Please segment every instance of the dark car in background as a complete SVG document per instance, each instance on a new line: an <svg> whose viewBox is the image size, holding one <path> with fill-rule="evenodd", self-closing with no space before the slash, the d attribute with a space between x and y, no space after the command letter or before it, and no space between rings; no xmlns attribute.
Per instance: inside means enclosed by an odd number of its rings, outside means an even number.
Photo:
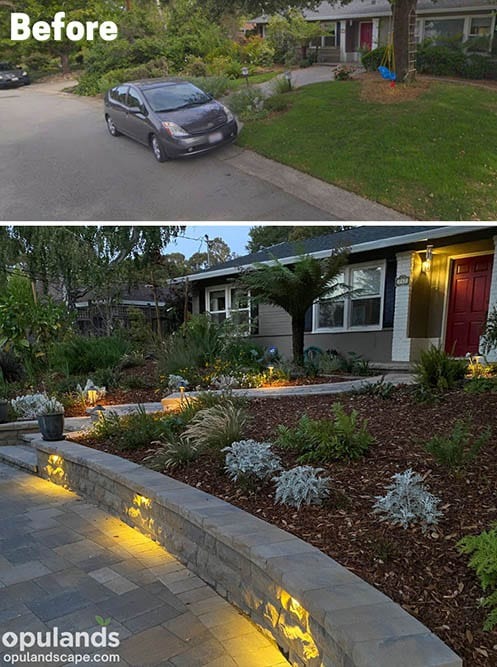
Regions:
<svg viewBox="0 0 497 667"><path fill-rule="evenodd" d="M6 62L0 62L0 88L17 87L30 84L31 82L28 72L20 66L14 66L10 63Z"/></svg>
<svg viewBox="0 0 497 667"><path fill-rule="evenodd" d="M238 133L238 126L234 114L224 105L208 94L187 81L179 79L154 79L127 83L114 87L105 94L105 118L109 132L113 136L124 134L151 148L156 159L160 162L173 158L199 154L234 141Z"/></svg>

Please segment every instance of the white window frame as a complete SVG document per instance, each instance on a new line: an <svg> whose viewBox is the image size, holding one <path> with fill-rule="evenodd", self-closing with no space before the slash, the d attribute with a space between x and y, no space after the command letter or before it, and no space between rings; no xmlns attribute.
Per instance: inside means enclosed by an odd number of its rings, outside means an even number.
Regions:
<svg viewBox="0 0 497 667"><path fill-rule="evenodd" d="M248 312L248 328L251 329L252 323L252 307L250 290L247 291L248 301L248 308L239 308L233 309L231 299L231 291L238 288L232 284L224 284L222 285L211 286L205 288L205 311L210 315L217 315L215 314L226 312L226 320L232 320L232 312ZM224 291L225 295L226 310L210 311L210 293L217 291Z"/></svg>
<svg viewBox="0 0 497 667"><path fill-rule="evenodd" d="M379 295L380 301L380 320L378 324L353 326L350 324L351 318L351 302L355 299L350 296L345 296L344 301L344 323L342 327L319 327L319 300L315 301L313 305L312 316L312 333L337 333L367 331L377 331L383 329L384 306L385 290L386 260L371 262L350 265L344 266L344 283L348 285L352 286L352 272L357 269L381 268L380 283L380 291ZM358 296L355 298L367 298Z"/></svg>

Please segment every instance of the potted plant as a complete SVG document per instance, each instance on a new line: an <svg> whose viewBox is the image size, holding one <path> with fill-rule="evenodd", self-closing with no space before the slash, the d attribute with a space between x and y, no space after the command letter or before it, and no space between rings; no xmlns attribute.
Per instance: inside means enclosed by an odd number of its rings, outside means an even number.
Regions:
<svg viewBox="0 0 497 667"><path fill-rule="evenodd" d="M64 439L63 433L64 427L64 406L54 397L48 398L48 396L41 406L37 416L38 422L43 439L47 441L55 441Z"/></svg>

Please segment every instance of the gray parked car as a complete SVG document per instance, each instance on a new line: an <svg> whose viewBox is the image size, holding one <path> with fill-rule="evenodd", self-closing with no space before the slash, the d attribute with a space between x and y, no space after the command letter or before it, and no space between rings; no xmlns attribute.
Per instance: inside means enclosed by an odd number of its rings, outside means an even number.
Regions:
<svg viewBox="0 0 497 667"><path fill-rule="evenodd" d="M19 87L19 86L28 85L31 83L28 72L20 66L15 66L7 62L0 62L0 88Z"/></svg>
<svg viewBox="0 0 497 667"><path fill-rule="evenodd" d="M124 134L150 147L159 163L177 157L195 155L234 141L238 133L238 125L233 113L225 106L189 82L179 79L153 79L122 84L109 90L105 96L105 118L109 132L113 136Z"/></svg>

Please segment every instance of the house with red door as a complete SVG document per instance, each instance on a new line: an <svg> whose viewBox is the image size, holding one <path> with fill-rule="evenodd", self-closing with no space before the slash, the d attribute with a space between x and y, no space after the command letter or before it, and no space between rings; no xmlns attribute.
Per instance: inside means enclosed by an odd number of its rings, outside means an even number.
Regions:
<svg viewBox="0 0 497 667"><path fill-rule="evenodd" d="M311 45L318 50L318 61L334 63L360 61L361 53L387 44L391 38L392 22L392 4L387 0L352 0L346 4L322 2L313 10L304 10L304 17L311 22L318 22L325 28L326 34ZM418 0L413 29L416 41L420 43L427 39L437 41L449 39L464 42L478 39L479 44L478 48L492 50L496 21L495 5L485 0ZM264 37L270 16L259 16L251 22L258 26L259 33Z"/></svg>
<svg viewBox="0 0 497 667"><path fill-rule="evenodd" d="M338 281L352 288L349 296L333 297L327 295L315 302L306 317L305 346L347 353L354 352L373 362L384 364L416 361L421 351L437 345L457 356L478 353L481 336L489 310L497 305L497 226L467 224L446 226L385 226L357 226L350 229L298 242L285 242L246 256L242 256L188 277L192 290L194 313L208 313L217 323L229 319L245 328L253 341L265 347L275 346L284 357L291 357L291 325L289 316L284 310L265 304L256 304L249 293L240 288L236 281L240 272L277 259L291 266L303 253L323 259L341 247L349 250L348 262Z"/></svg>

